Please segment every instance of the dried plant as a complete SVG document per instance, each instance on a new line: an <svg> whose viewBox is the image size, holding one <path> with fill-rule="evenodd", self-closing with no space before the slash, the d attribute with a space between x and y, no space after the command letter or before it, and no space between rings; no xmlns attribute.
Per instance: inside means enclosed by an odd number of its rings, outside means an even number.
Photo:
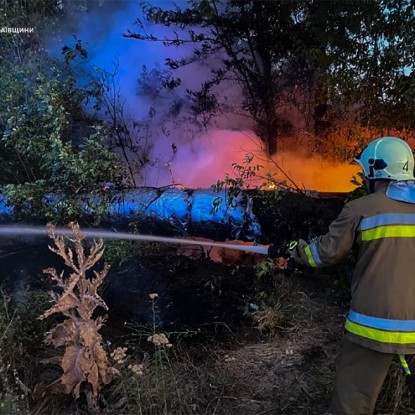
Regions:
<svg viewBox="0 0 415 415"><path fill-rule="evenodd" d="M59 313L67 318L61 323L56 325L46 336L45 342L56 347L66 347L59 363L64 372L60 378L43 389L43 395L48 391L54 393L72 393L75 398L79 398L81 391L87 392L88 404L97 407L98 394L102 386L110 382L114 372L111 366L106 352L103 347L103 340L99 332L105 320L105 316L94 317L94 311L98 307L108 310L107 305L97 292L109 269L109 265L105 264L103 269L99 272L93 271L95 276L87 276L87 272L99 261L103 254L103 241L94 241L87 256L83 244L84 235L82 235L78 223L69 223L73 233L73 249L67 246L63 237L55 235L54 225L48 224L49 235L53 239L55 247L49 246L49 249L64 259L66 265L74 271L66 278L63 271L59 276L55 268L44 269L57 284L60 294L53 292L51 294L55 304L38 318L43 319L54 314ZM89 383L89 392L84 386Z"/></svg>

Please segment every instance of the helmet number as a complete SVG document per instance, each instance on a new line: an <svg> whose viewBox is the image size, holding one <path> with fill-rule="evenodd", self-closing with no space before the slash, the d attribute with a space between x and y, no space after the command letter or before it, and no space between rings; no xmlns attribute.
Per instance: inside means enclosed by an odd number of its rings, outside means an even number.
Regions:
<svg viewBox="0 0 415 415"><path fill-rule="evenodd" d="M408 161L406 161L403 166L403 171L408 171L409 169L408 165Z"/></svg>

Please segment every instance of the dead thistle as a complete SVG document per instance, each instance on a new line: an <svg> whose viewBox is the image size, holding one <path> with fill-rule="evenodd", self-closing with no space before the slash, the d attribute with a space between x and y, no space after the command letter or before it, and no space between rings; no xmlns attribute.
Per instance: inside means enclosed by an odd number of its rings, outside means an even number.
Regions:
<svg viewBox="0 0 415 415"><path fill-rule="evenodd" d="M103 347L103 339L98 332L105 321L105 317L92 318L94 311L98 307L108 310L107 305L97 292L109 269L109 265L105 264L103 269L99 272L93 271L95 277L87 276L87 272L99 261L103 254L103 241L94 241L88 256L85 252L83 244L84 235L82 235L78 224L70 223L73 234L74 251L66 245L63 237L55 235L54 225L48 224L49 235L53 239L55 247L49 246L49 249L64 259L66 265L73 270L69 277L65 277L63 272L59 275L53 267L43 270L57 283L57 287L61 290L60 295L52 291L51 295L55 304L38 319L43 319L56 313L60 313L66 317L63 323L58 324L46 335L45 342L56 347L65 346L65 351L59 362L64 372L60 378L48 386L38 385L44 396L46 392L71 394L78 399L84 382L88 383L92 393L82 389L87 395L88 403L96 407L91 410L97 410L97 398L101 387L111 381L113 375L107 354Z"/></svg>

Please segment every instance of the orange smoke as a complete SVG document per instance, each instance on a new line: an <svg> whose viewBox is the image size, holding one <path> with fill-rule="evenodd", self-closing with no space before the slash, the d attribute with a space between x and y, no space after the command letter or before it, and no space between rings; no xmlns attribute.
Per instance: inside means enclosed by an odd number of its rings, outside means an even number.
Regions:
<svg viewBox="0 0 415 415"><path fill-rule="evenodd" d="M352 190L356 187L351 181L361 169L358 165L346 164L336 164L325 161L320 157L308 157L290 152L284 152L273 157L273 162L262 162L263 170L273 173L277 181L286 181L287 185L293 186L294 183L296 187L304 189L328 192L348 192ZM280 171L277 166L281 168L283 172Z"/></svg>
<svg viewBox="0 0 415 415"><path fill-rule="evenodd" d="M169 170L164 183L157 183L157 185L166 185L172 177L175 184L181 184L186 187L193 188L208 188L219 180L223 180L228 173L230 177L237 177L237 173L232 167L233 163L247 167L261 165L258 175L262 177L251 181L251 187L260 186L265 182L267 173L273 174L277 182L284 181L291 187L298 187L303 189L330 192L347 192L354 189L355 185L351 184L351 180L360 170L359 166L347 164L335 164L325 161L320 157L307 155L310 151L307 143L299 141L290 140L290 145L281 145L278 153L271 159L264 153L261 141L251 132L240 132L225 130L212 131L192 143L178 143L174 158L169 161ZM247 155L254 155L251 164L244 164L244 160ZM266 185L274 186L269 181Z"/></svg>

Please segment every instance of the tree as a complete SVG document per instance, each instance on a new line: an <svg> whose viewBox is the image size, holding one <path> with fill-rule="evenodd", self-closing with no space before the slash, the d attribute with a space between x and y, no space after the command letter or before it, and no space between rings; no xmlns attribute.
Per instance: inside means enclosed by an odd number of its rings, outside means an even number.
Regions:
<svg viewBox="0 0 415 415"><path fill-rule="evenodd" d="M256 133L264 142L270 155L276 151L278 138L289 126L281 111L288 104L302 109L307 117L311 117L315 125L315 134L324 135L331 125L330 119L341 116L344 111L353 112L356 120L371 125L390 124L385 115L391 111L401 114L402 102L400 91L410 80L403 70L405 66L413 66L414 52L411 30L414 22L414 11L411 1L385 0L349 1L303 0L269 1L241 0L203 0L187 2L187 8L164 9L147 4L142 8L146 21L177 28L170 38L159 38L146 32L144 21L137 20L138 32L127 32L126 37L149 41L162 41L167 46L181 47L192 43L197 47L189 57L179 60L167 59L166 64L174 69L221 53L221 66L212 70L212 77L203 84L201 90L193 93L200 103L200 111L217 111L216 87L227 79L240 84L244 96L242 106L253 118ZM410 121L412 110L403 112Z"/></svg>
<svg viewBox="0 0 415 415"><path fill-rule="evenodd" d="M82 1L69 3L50 0L39 2L29 2L21 0L1 2L0 27L22 28L34 28L33 32L16 33L12 30L3 35L0 44L1 68L0 89L3 95L0 104L0 180L1 192L15 208L15 214L21 217L38 217L57 221L79 219L83 213L84 204L95 210L93 220L97 221L104 212L105 204L112 196L107 190L108 181L116 188L128 185L128 175L124 165L116 154L109 149L109 140L111 133L100 117L99 107L103 99L103 88L97 88L95 84L78 82L73 63L74 53L87 57L87 52L78 41L73 48L64 48L64 63L50 57L45 50L42 38L49 30L59 35L66 10L82 7Z"/></svg>
<svg viewBox="0 0 415 415"><path fill-rule="evenodd" d="M231 79L240 85L244 94L243 109L249 112L253 117L257 134L266 143L269 153L276 152L276 138L283 124L278 108L281 100L281 91L285 86L286 80L283 75L288 68L287 61L289 57L287 51L293 49L293 38L291 34L296 23L292 20L292 14L301 7L301 3L279 2L230 1L223 8L218 0L189 1L190 8L186 9L165 10L149 5L142 7L147 20L157 23L189 28L188 38L179 38L178 33L174 38L161 40L167 45L181 46L192 41L199 46L189 58L178 61L168 59L167 64L173 69L196 61L212 54L225 53L222 58L222 67L212 70L212 78L203 84L200 92L191 92L198 104L193 108L196 112L214 112L218 110L217 101L212 89L225 80ZM154 41L159 40L152 35L129 32L126 36L131 38ZM142 22L137 21L143 29Z"/></svg>
<svg viewBox="0 0 415 415"><path fill-rule="evenodd" d="M412 114L408 114L408 108L413 114L414 102L405 101L409 106L405 110L402 105L404 94L402 94L402 84L408 84L410 79L415 57L413 43L412 28L415 22L414 5L408 0L403 1L393 0L364 1L356 9L355 16L351 12L346 15L347 19L337 20L338 30L349 32L346 38L342 36L336 39L343 39L339 45L334 37L330 43L332 58L328 76L329 98L333 106L342 109L352 109L361 123L365 125L382 128L404 128L407 122L411 123ZM398 119L406 118L406 122L399 124L394 116L399 114Z"/></svg>

